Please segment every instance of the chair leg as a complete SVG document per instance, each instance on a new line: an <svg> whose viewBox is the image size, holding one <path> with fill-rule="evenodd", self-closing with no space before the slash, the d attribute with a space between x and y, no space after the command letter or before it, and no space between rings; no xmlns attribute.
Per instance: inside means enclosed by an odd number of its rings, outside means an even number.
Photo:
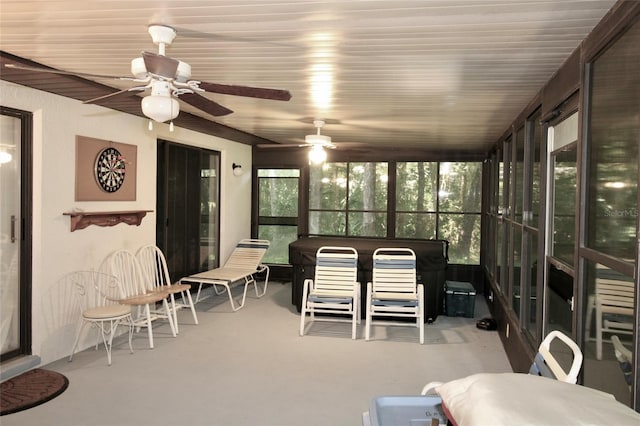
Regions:
<svg viewBox="0 0 640 426"><path fill-rule="evenodd" d="M170 302L169 304L170 308L170 312L175 330L175 334L179 334L179 329L177 317L177 310L174 293L170 293Z"/></svg>
<svg viewBox="0 0 640 426"><path fill-rule="evenodd" d="M102 333L103 340L107 354L108 362L109 367L112 362L112 343L114 335L119 324L121 320L117 319L118 320L110 320L109 323L110 330L109 331L109 337L108 342L105 338L104 329L104 322L100 326Z"/></svg>
<svg viewBox="0 0 640 426"><path fill-rule="evenodd" d="M421 288L418 295L418 318L419 324L420 340L420 344L424 344L424 298L423 293Z"/></svg>
<svg viewBox="0 0 640 426"><path fill-rule="evenodd" d="M224 286L228 295L232 309L233 311L237 311L243 307L245 303L247 291L248 289L249 281L246 277L244 286L243 295L240 303L236 306L233 299L232 292L230 286L225 284Z"/></svg>
<svg viewBox="0 0 640 426"><path fill-rule="evenodd" d="M203 283L200 283L198 289L196 297L196 299L195 303L198 303L200 299L200 294L202 289Z"/></svg>
<svg viewBox="0 0 640 426"><path fill-rule="evenodd" d="M355 300L352 300L352 339L354 340L356 339L357 329L357 315L358 311Z"/></svg>
<svg viewBox="0 0 640 426"><path fill-rule="evenodd" d="M361 325L361 292L359 282L357 285L357 301L354 302L356 306L357 311L357 323Z"/></svg>
<svg viewBox="0 0 640 426"><path fill-rule="evenodd" d="M365 340L368 341L370 340L371 316L372 316L371 311L371 283L368 283L367 290L366 308L365 331Z"/></svg>
<svg viewBox="0 0 640 426"><path fill-rule="evenodd" d="M176 325L174 324L173 317L169 304L166 298L162 301L164 307L166 316L168 320L172 332L172 336L175 337L177 336Z"/></svg>
<svg viewBox="0 0 640 426"><path fill-rule="evenodd" d="M305 322L307 309L307 299L309 288L308 282L304 282L303 285L303 296L301 306L300 331L299 329L299 333L301 337L304 335Z"/></svg>
<svg viewBox="0 0 640 426"><path fill-rule="evenodd" d="M270 270L268 266L266 266L266 274L265 278L263 291L259 297L262 297L266 292L268 284Z"/></svg>
<svg viewBox="0 0 640 426"><path fill-rule="evenodd" d="M306 315L306 311L305 307L306 303L304 300L303 303L301 310L300 327L300 328L299 332L300 336L304 336L305 321Z"/></svg>
<svg viewBox="0 0 640 426"><path fill-rule="evenodd" d="M195 324L198 325L198 321L197 316L195 309L195 308L190 291L186 290L188 291L183 292L182 296L183 302L185 299L185 292L188 302Z"/></svg>
<svg viewBox="0 0 640 426"><path fill-rule="evenodd" d="M601 361L602 357L602 342L603 338L602 334L603 332L602 330L603 326L602 321L603 321L602 317L602 313L596 307L596 316L595 320L596 324L596 359Z"/></svg>
<svg viewBox="0 0 640 426"><path fill-rule="evenodd" d="M133 323L131 315L129 315L126 319L128 322L129 329L128 334L128 341L131 355L132 354L134 353L132 344L133 330L134 330Z"/></svg>
<svg viewBox="0 0 640 426"><path fill-rule="evenodd" d="M141 318L142 316L143 311L143 307L139 305L136 307L137 313L136 318ZM141 327L137 321L135 328L136 333L140 332L141 328Z"/></svg>
<svg viewBox="0 0 640 426"><path fill-rule="evenodd" d="M268 284L269 274L269 267L265 265L265 268L266 274L263 287L261 293L258 288L258 284L257 280L254 279L254 288L256 295L257 298L263 297L266 292Z"/></svg>
<svg viewBox="0 0 640 426"><path fill-rule="evenodd" d="M150 308L149 304L146 304L145 306L146 326L148 330L148 336L150 350L154 348L153 334L151 321Z"/></svg>

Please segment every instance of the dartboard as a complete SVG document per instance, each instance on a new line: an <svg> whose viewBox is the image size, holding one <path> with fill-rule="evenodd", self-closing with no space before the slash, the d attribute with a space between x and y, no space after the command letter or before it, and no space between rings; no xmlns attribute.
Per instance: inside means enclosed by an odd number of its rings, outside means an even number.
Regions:
<svg viewBox="0 0 640 426"><path fill-rule="evenodd" d="M95 174L96 180L101 189L110 193L116 192L123 184L125 177L125 162L120 152L116 148L109 147L100 151L96 159L95 168Z"/></svg>

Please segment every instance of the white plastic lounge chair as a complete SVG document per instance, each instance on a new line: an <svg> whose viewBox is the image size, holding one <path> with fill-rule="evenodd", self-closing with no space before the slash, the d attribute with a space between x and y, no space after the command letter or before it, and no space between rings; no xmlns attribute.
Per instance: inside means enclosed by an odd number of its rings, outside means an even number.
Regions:
<svg viewBox="0 0 640 426"><path fill-rule="evenodd" d="M378 248L373 255L373 264L372 281L367 284L366 316L366 328L365 339L370 340L371 325L391 325L398 326L407 325L419 328L420 344L424 344L424 317L423 310L424 306L423 285L416 282L416 257L414 251L408 248ZM379 320L373 320L373 316L403 318L412 317L416 319L415 323L392 322Z"/></svg>
<svg viewBox="0 0 640 426"><path fill-rule="evenodd" d="M318 249L316 253L316 262L314 279L306 279L304 283L300 323L300 336L304 336L306 314L309 313L311 321L328 321L341 322L350 321L352 325L352 339L356 339L357 325L359 321L360 289L360 284L357 280L357 267L358 253L354 248L325 246ZM350 315L351 319L331 317L326 316L336 314L343 315ZM319 318L316 314L322 314Z"/></svg>
<svg viewBox="0 0 640 426"><path fill-rule="evenodd" d="M220 295L226 291L233 311L241 309L245 303L248 286L253 283L257 298L262 297L266 292L269 275L269 266L260 264L270 244L268 240L253 239L243 239L238 244L226 262L222 267L181 278L180 283L194 282L199 284L195 303L200 302L200 296L203 285L213 285L216 294ZM237 305L231 293L232 286L240 282L244 284L243 297ZM266 272L263 288L259 290L255 274ZM218 286L224 287L220 292Z"/></svg>

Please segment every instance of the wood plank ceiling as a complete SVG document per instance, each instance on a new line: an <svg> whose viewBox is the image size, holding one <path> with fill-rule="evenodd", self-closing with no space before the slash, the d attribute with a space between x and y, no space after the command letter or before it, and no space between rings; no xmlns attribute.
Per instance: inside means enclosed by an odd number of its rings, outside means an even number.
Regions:
<svg viewBox="0 0 640 426"><path fill-rule="evenodd" d="M167 55L191 64L193 79L209 82L289 89L293 97L289 103L206 93L209 98L235 111L226 117L213 117L183 103L176 124L250 144L272 142L285 144L300 143L306 134L314 133L313 118L325 119L327 123L322 132L338 143L359 143L378 148L443 149L466 153L485 153L616 1L610 0L521 1L515 0L450 0L276 1L272 0L204 1L189 0L15 1L2 0L0 7L0 46L2 63L31 61L61 70L85 73L130 76L130 61L144 51L157 52L146 29L152 22L174 26L178 34L172 45L167 47ZM100 79L93 81L68 76L13 70L1 67L0 78L82 100L130 87L132 82ZM141 115L138 97L123 97L109 107Z"/></svg>

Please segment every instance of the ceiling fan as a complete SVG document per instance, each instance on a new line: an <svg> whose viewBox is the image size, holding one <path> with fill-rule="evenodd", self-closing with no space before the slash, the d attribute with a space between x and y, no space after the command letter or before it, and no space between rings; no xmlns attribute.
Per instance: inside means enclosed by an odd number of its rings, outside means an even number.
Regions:
<svg viewBox="0 0 640 426"><path fill-rule="evenodd" d="M221 116L229 114L233 111L216 102L209 99L200 93L207 92L272 100L287 101L291 99L291 94L286 90L211 83L191 79L191 68L189 64L165 55L165 48L171 44L176 36L175 28L163 25L149 25L148 31L153 41L158 47L158 53L142 52L142 56L131 60L131 70L133 77L123 77L73 72L14 64L6 64L7 67L26 70L78 76L88 78L125 80L135 82L136 86L85 101L83 102L107 105L109 100L120 95L132 95L150 89L151 93L143 98L141 104L143 114L154 121L163 122L175 119L180 111L178 99L213 116Z"/></svg>
<svg viewBox="0 0 640 426"><path fill-rule="evenodd" d="M257 144L255 147L269 149L290 148L335 149L354 149L366 147L366 144L358 142L333 142L331 137L321 134L321 129L327 124L339 124L340 120L330 119L314 119L313 124L316 129L316 133L307 135L305 136L304 143L290 144L282 144L278 143L268 144Z"/></svg>
<svg viewBox="0 0 640 426"><path fill-rule="evenodd" d="M321 134L321 129L325 123L323 120L314 120L314 125L318 131L315 134L305 135L305 144L311 146L311 149L309 153L309 161L314 164L318 164L322 163L326 160L327 156L325 148L335 149L336 147L332 142L331 137Z"/></svg>
<svg viewBox="0 0 640 426"><path fill-rule="evenodd" d="M313 124L316 129L316 133L307 135L305 137L304 143L300 144L257 144L256 148L262 149L297 148L310 148L309 153L309 159L311 163L318 164L323 163L327 157L326 149L344 149L357 150L366 148L366 144L357 142L341 142L333 143L331 137L321 134L321 130L327 122L321 119L314 119ZM332 122L339 122L336 120L328 120Z"/></svg>

